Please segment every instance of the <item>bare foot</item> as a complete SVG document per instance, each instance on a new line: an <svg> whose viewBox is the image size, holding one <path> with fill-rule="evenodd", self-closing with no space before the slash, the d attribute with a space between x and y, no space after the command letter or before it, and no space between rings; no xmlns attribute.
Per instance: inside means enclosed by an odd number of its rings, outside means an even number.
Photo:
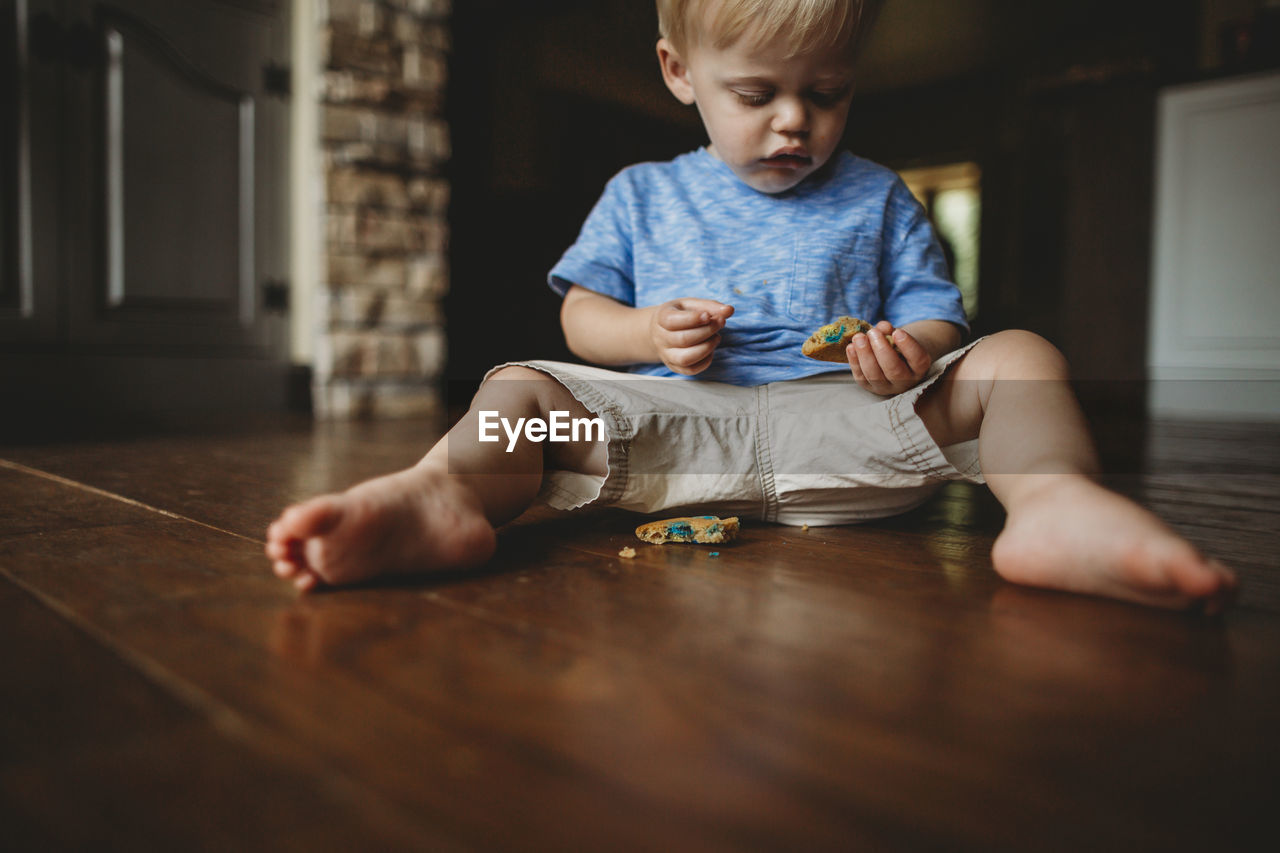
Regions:
<svg viewBox="0 0 1280 853"><path fill-rule="evenodd" d="M368 481L339 494L318 497L286 509L269 528L266 549L275 573L305 591L322 584L341 585L368 580L383 574L470 568L485 562L496 549L496 534L483 514L478 498L444 472L423 465Z"/></svg>
<svg viewBox="0 0 1280 853"><path fill-rule="evenodd" d="M1004 529L994 544L992 557L997 570L1006 580L1022 584L1117 598L1157 607L1179 609L1201 604L1206 612L1218 612L1233 598L1237 583L1234 574L1217 561L1206 559L1197 549L1145 509L1083 477L1058 481L1025 495L1010 511Z"/></svg>

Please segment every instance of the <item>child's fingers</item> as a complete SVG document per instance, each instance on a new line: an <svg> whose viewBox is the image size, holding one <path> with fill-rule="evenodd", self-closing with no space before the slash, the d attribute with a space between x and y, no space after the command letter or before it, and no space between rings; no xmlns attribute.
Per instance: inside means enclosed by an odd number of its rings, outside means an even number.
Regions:
<svg viewBox="0 0 1280 853"><path fill-rule="evenodd" d="M677 373L688 375L692 375L702 371L709 365L714 352L720 341L718 334L694 346L679 348L673 348L664 353L663 361L671 369Z"/></svg>
<svg viewBox="0 0 1280 853"><path fill-rule="evenodd" d="M684 329L674 330L664 327L660 330L659 337L660 346L673 349L693 347L703 343L712 337L717 336L724 324L716 322L710 322Z"/></svg>
<svg viewBox="0 0 1280 853"><path fill-rule="evenodd" d="M906 382L912 381L916 378L912 369L884 335L877 328L873 328L866 335L871 344L870 348L882 373L883 377L889 382L896 385Z"/></svg>
<svg viewBox="0 0 1280 853"><path fill-rule="evenodd" d="M851 341L846 350L847 360L854 378L857 383L863 387L869 388L869 383L862 371L853 343Z"/></svg>
<svg viewBox="0 0 1280 853"><path fill-rule="evenodd" d="M849 346L853 354L850 360L851 369L856 367L855 377L860 374L865 385L873 391L882 394L889 390L890 384L886 378L882 367L877 358L867 334L860 333L855 335Z"/></svg>
<svg viewBox="0 0 1280 853"><path fill-rule="evenodd" d="M714 300L698 298L680 298L673 301L678 307L685 310L693 310L707 313L712 316L727 319L734 311L732 306Z"/></svg>
<svg viewBox="0 0 1280 853"><path fill-rule="evenodd" d="M683 369L683 373L687 375L695 375L706 369L711 363L712 359L712 355L707 355L705 358L695 364Z"/></svg>
<svg viewBox="0 0 1280 853"><path fill-rule="evenodd" d="M662 307L657 316L658 325L665 330L672 332L688 330L706 326L712 322L712 315L705 310L680 308L673 304Z"/></svg>
<svg viewBox="0 0 1280 853"><path fill-rule="evenodd" d="M916 339L908 333L901 329L891 333L893 343L916 377L922 376L928 370L932 363L932 357Z"/></svg>
<svg viewBox="0 0 1280 853"><path fill-rule="evenodd" d="M730 306L711 300L687 298L675 300L664 305L658 316L659 324L670 330L682 330L708 324L718 324L722 326L724 322L735 310Z"/></svg>

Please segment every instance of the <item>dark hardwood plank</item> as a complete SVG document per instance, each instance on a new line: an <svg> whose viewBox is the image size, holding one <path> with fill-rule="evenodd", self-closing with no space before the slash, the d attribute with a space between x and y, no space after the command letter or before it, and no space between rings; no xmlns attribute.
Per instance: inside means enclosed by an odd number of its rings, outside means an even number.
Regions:
<svg viewBox="0 0 1280 853"><path fill-rule="evenodd" d="M129 503L36 473L0 466L0 569L198 717L169 724L174 743L205 718L242 750L269 757L287 778L311 774L369 809L369 819L403 847L432 843L527 849L576 847L982 849L1114 847L1239 849L1273 833L1270 812L1280 776L1274 709L1280 706L1280 625L1271 591L1216 621L1010 586L996 578L988 560L1000 508L980 490L956 484L910 515L856 527L800 530L753 524L729 547L645 546L632 537L637 516L606 511L564 516L534 510L502 532L498 557L480 573L396 580L360 589L299 597L269 575L256 538L282 503L410 463L422 452L421 426L327 432L323 429L6 450L0 455L134 500ZM1229 478L1209 492L1179 486L1189 472L1179 469L1128 484L1164 499L1166 517L1219 543L1237 542L1255 577L1275 578L1261 554L1276 542L1268 530L1275 483L1264 470ZM51 773L18 812L29 817L61 789L98 804L87 788ZM133 741L105 736L80 750L125 761ZM119 675L108 668L86 680L108 688ZM635 560L617 556L623 544L637 547ZM73 720L54 718L49 738Z"/></svg>
<svg viewBox="0 0 1280 853"><path fill-rule="evenodd" d="M7 467L5 461L0 458L0 539L39 533L115 525L136 517L127 504L119 501L103 500L101 495Z"/></svg>
<svg viewBox="0 0 1280 853"><path fill-rule="evenodd" d="M371 844L406 848L446 840L405 829L360 792L320 777L263 741L247 745L244 738L226 736L209 716L174 697L174 692L149 679L0 576L0 683L4 684L4 700L0 705L0 823L6 850L101 849L217 849L260 850L299 849L358 849Z"/></svg>
<svg viewBox="0 0 1280 853"><path fill-rule="evenodd" d="M696 807L683 806L688 814L665 814L672 797L661 783L685 778L683 749L654 774L634 782L617 773L614 755L595 740L583 740L577 721L586 716L603 721L605 741L626 737L616 724L635 697L604 694L603 707L577 708L582 699L553 678L567 665L605 673L614 667L587 650L562 648L421 597L388 590L377 606L359 611L336 664L277 665L296 662L299 619L294 615L280 624L280 600L293 601L288 591L262 574L239 569L258 554L246 553L243 543L190 524L143 520L133 525L41 537L39 553L24 550L27 538L15 536L0 545L0 565L16 566L15 573L163 672L178 674L202 694L282 736L298 738L338 769L438 826L456 828L484 847L538 838L537 846L603 846L621 836L637 847L649 847L672 835L711 849L724 843L723 831ZM743 786L727 769L688 784L726 796ZM434 686L404 702L391 675L407 656L404 684ZM459 672L482 688L482 695L439 688L457 686ZM669 711L646 725L661 743ZM364 660L358 636L371 631L372 659ZM399 608L401 626L388 635L385 625ZM540 722L551 721L558 737L547 738ZM716 738L696 738L714 750ZM749 785L769 790L767 778ZM358 667L341 665L353 653ZM331 597L346 608L349 596ZM533 690L532 705L519 687ZM644 692L643 678L629 690Z"/></svg>
<svg viewBox="0 0 1280 853"><path fill-rule="evenodd" d="M1147 425L1144 470L1168 473L1191 473L1212 476L1234 475L1255 476L1259 474L1280 475L1280 447L1274 423L1227 423L1211 421L1157 421Z"/></svg>
<svg viewBox="0 0 1280 853"><path fill-rule="evenodd" d="M322 424L288 421L266 428L261 426L213 435L180 435L55 445L0 448L1 457L75 480L251 538L262 538L265 526L286 504L414 463L440 432L440 423ZM1111 478L1113 486L1144 503L1207 551L1230 561L1245 577L1242 604L1280 611L1280 598L1275 594L1277 541L1269 519L1280 510L1280 443L1266 427L1252 424L1156 423L1146 428L1145 472L1127 471ZM925 536L926 547L982 559L965 532L978 532L990 538L998 531L1003 513L983 488L954 483L921 511L878 524Z"/></svg>
<svg viewBox="0 0 1280 853"><path fill-rule="evenodd" d="M1044 803L1074 802L1089 810L1089 825L1138 843L1155 833L1176 847L1197 836L1208 842L1239 818L1262 827L1268 800L1249 783L1236 789L1244 802L1232 802L1215 792L1218 782L1177 773L1180 790L1168 786L1168 776L1182 761L1211 768L1220 755L1267 790L1274 790L1276 745L1268 722L1278 697L1277 623L1261 614L1237 615L1226 626L1200 623L1182 616L966 579L957 586L849 579L825 564L757 553L747 547L722 548L717 559L702 550L647 549L634 561L600 558L593 572L617 577L596 587L584 573L568 575L551 566L540 571L530 583L555 585L541 613L520 605L520 618L567 636L587 636L592 645L640 649L680 670L699 673L708 694L731 706L744 695L769 696L783 683L797 725L810 714L819 721L846 720L846 738L870 724L879 743L901 734L897 763L919 750L931 757L916 769L939 786L929 791L878 767L889 788L924 802L955 802L957 789L992 784L1015 802L965 802L985 817L1018 832L1022 820L1049 820ZM508 587L478 583L450 588L449 597L490 614L515 610ZM868 756L824 742L821 756L865 767ZM1227 708L1244 730L1222 733L1208 722ZM635 575L648 575L658 591L628 595ZM1243 672L1232 652L1246 647L1251 663ZM1043 802L1022 802L1032 791L1044 794ZM1183 811L1202 798L1217 805ZM1188 719L1189 704L1201 710Z"/></svg>
<svg viewBox="0 0 1280 853"><path fill-rule="evenodd" d="M0 447L0 459L82 483L150 506L179 514L243 536L264 539L266 526L288 504L414 464L442 432L435 422L330 423L284 420L272 426L223 431L212 435L179 433L50 444Z"/></svg>

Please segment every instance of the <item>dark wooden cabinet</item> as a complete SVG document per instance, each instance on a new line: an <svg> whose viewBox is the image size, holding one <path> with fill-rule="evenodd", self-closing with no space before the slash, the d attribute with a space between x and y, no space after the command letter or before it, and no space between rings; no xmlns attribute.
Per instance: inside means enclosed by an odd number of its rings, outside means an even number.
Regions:
<svg viewBox="0 0 1280 853"><path fill-rule="evenodd" d="M4 228L0 259L0 341L7 343L52 342L59 333L62 310L58 273L58 206L59 144L57 103L61 97L56 35L52 30L54 0L10 0L0 5L4 12L0 30L3 80L0 84L3 114L0 118L0 151L3 174L0 178L0 227Z"/></svg>
<svg viewBox="0 0 1280 853"><path fill-rule="evenodd" d="M281 310L266 311L265 289L287 278L287 93L278 89L279 69L287 66L288 16L284 0L117 0L9 0L0 3L5 18L4 119L3 283L0 287L0 379L12 418L37 414L32 408L66 409L71 396L83 401L85 411L268 406L284 401L288 328Z"/></svg>

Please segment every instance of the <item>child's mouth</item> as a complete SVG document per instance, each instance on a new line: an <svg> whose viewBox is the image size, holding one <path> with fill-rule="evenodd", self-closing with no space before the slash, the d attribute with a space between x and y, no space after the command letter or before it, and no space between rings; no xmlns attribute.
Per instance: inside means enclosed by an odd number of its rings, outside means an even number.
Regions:
<svg viewBox="0 0 1280 853"><path fill-rule="evenodd" d="M812 157L803 154L786 152L780 152L763 159L763 163L768 166L776 168L786 168L795 169L805 167L812 163Z"/></svg>

